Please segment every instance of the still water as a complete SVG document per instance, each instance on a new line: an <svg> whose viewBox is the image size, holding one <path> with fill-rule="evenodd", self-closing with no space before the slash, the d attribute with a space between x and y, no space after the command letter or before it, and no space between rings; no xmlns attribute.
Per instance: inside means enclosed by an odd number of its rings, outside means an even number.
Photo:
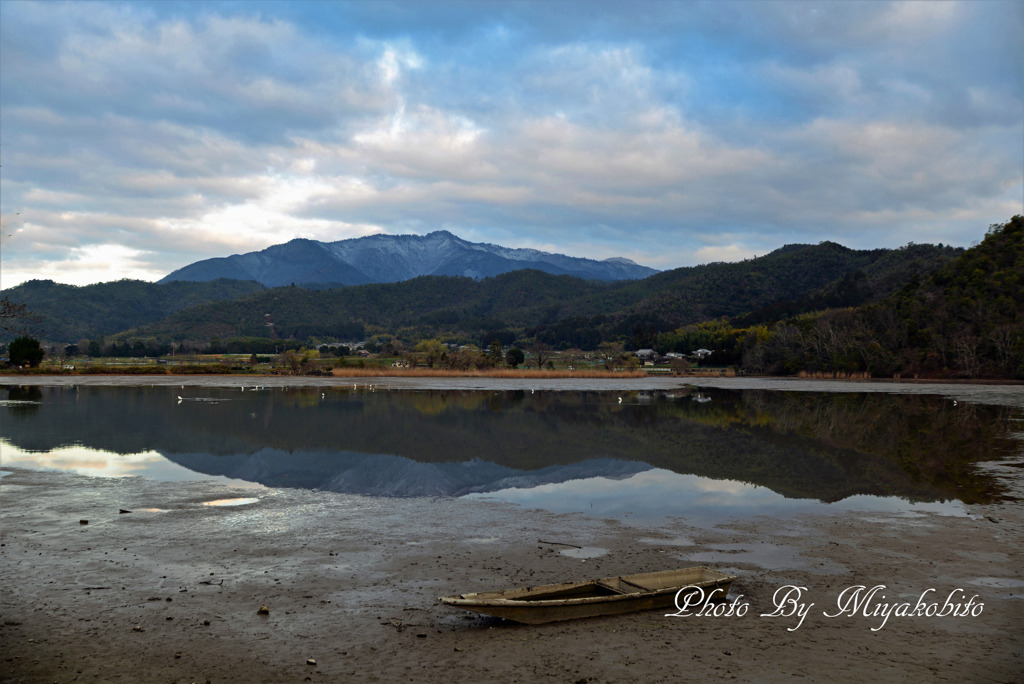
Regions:
<svg viewBox="0 0 1024 684"><path fill-rule="evenodd" d="M1015 457L1022 448L1012 435L1023 414L1013 407L974 405L931 395L798 393L759 390L693 389L634 392L568 391L375 390L368 386L276 388L45 386L0 386L0 464L108 476L140 476L162 480L221 480L277 487L298 487L379 497L437 496L494 498L543 509L625 518L680 516L695 519L833 509L928 511L965 515L967 504L996 501L1005 495L999 480L977 468L977 463Z"/></svg>

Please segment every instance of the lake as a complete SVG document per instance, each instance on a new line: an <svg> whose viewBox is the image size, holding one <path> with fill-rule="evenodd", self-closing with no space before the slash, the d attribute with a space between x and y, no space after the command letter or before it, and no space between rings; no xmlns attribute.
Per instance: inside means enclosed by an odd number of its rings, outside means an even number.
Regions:
<svg viewBox="0 0 1024 684"><path fill-rule="evenodd" d="M1019 457L1023 413L1020 387L997 391L1010 401L970 401L972 391L983 398L985 389L958 389L968 400L915 384L910 391L879 391L879 385L846 386L840 391L789 391L806 385L732 383L732 387L686 386L680 382L600 383L538 383L422 381L396 379L332 381L307 385L255 378L218 380L111 380L63 378L53 384L0 384L0 464L14 467L63 470L96 476L140 476L160 480L218 480L276 488L301 488L377 497L462 497L498 499L529 507L630 520L675 517L712 524L727 518L830 510L927 511L966 516L968 505L996 502L1007 496L1006 482L981 465Z"/></svg>

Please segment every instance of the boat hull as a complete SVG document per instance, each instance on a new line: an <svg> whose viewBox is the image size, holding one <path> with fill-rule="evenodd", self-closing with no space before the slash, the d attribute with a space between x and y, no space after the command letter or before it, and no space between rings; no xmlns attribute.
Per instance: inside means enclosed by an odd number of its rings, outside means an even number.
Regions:
<svg viewBox="0 0 1024 684"><path fill-rule="evenodd" d="M439 598L441 602L447 605L528 624L535 624L660 609L674 608L679 593L703 592L705 600L724 600L735 577L708 568L699 567L606 578L581 582L555 584L499 591L473 593Z"/></svg>

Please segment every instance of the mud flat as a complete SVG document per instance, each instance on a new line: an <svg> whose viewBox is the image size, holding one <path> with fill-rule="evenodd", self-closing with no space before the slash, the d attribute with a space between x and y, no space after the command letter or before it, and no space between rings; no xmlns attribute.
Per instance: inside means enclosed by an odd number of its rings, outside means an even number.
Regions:
<svg viewBox="0 0 1024 684"><path fill-rule="evenodd" d="M12 469L0 481L0 682L119 682L460 681L655 682L732 678L749 681L1019 681L1024 671L1024 508L1019 465L987 464L1010 482L1013 501L967 508L968 515L850 512L723 520L700 527L680 518L635 523L540 511L483 499L386 499L310 491L200 483L159 483L139 478L110 479ZM440 595L692 566L706 565L737 574L731 597L744 614L667 617L655 612L526 627L439 606ZM860 584L865 603L855 616L843 611L839 601ZM1020 388L989 401L1019 405ZM948 602L961 614L940 616ZM950 390L982 396L968 385Z"/></svg>

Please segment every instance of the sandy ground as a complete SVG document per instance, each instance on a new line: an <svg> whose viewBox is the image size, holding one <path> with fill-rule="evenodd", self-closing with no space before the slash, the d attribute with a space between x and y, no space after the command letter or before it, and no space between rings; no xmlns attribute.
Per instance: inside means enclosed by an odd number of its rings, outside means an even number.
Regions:
<svg viewBox="0 0 1024 684"><path fill-rule="evenodd" d="M1024 676L1024 502L1019 465L986 465L1016 482L1016 501L969 507L970 515L849 513L722 521L715 527L694 527L682 519L640 524L531 510L492 501L437 499L390 500L299 490L99 478L15 469L0 480L0 682L292 682L374 681L457 682L662 682L733 678L746 681L1021 681ZM731 596L745 615L668 617L658 612L526 627L438 605L440 595L656 570L705 564L738 575ZM833 616L844 588L882 585L867 611L917 600L926 591L925 603L974 600L975 616L890 616L883 628L881 615ZM769 617L780 587L805 587L799 602L811 604L801 624L799 615ZM546 541L608 550L605 555L583 559L567 555L573 548ZM1016 404L1023 393L1017 388L988 401ZM211 506L206 502L235 498L256 499L248 504Z"/></svg>

